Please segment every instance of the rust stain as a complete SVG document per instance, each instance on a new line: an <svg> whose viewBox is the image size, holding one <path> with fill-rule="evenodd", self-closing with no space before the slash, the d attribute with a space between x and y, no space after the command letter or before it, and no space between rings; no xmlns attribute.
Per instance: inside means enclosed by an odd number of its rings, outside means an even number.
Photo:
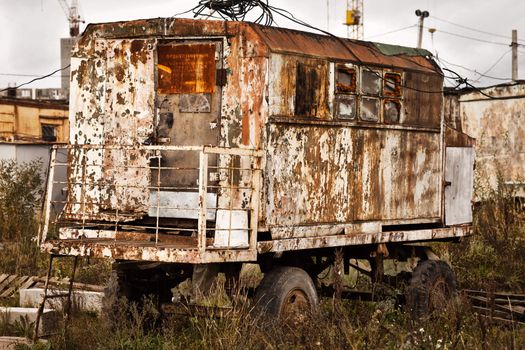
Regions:
<svg viewBox="0 0 525 350"><path fill-rule="evenodd" d="M317 240L290 244L291 249L328 246L341 243L332 236L354 239L358 244L385 240L381 225L439 224L442 217L441 95L424 92L441 89L443 77L430 58L417 56L388 56L381 53L373 44L245 23L178 19L153 19L110 24L90 25L77 45L72 66L73 88L71 139L68 199L64 218L90 225L121 228L121 222L147 222L151 231L157 216L151 209L152 200L166 200L166 206L181 204L170 202L185 197L193 206L177 210L199 210L200 219L188 215L189 229L214 231L214 222L203 207L204 202L216 208L228 208L252 215L245 220L271 235L272 240L313 238ZM148 234L124 229L117 241L87 241L55 242L48 246L49 251L127 259L184 262L255 260L256 246L232 252L219 249L208 256L201 255L197 242L207 242L206 237L193 238L190 245L179 244L179 249L162 245L166 242L150 242ZM211 153L206 156L208 169L199 169L199 149L164 149L161 143L179 147L219 146L235 153ZM369 88L365 89L360 85L370 64L374 71ZM387 236L393 241L407 240L410 234L395 231ZM261 169L262 185L255 190L253 169ZM184 185L179 194L170 188L161 192L159 181L172 187ZM365 100L378 108L369 108L370 119L364 120ZM278 251L273 242L262 244L264 251ZM447 133L446 141L464 142L459 136ZM261 150L261 158L237 152ZM205 193L200 186L204 179L212 189ZM335 111L344 107L347 118L340 118ZM345 100L347 105L335 106L338 100ZM224 78L218 85L217 70ZM376 235L364 237L358 235L372 232ZM154 168L167 165L169 171ZM176 41L168 41L166 37L177 37Z"/></svg>
<svg viewBox="0 0 525 350"><path fill-rule="evenodd" d="M187 44L163 45L158 47L158 63L162 68L158 70L159 78L159 93L165 94L180 93L213 93L215 89L215 45L212 43L203 43L201 44Z"/></svg>

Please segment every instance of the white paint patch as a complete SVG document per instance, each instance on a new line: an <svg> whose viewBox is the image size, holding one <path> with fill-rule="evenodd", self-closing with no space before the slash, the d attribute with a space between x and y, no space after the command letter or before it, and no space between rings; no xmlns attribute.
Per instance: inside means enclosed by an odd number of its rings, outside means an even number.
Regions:
<svg viewBox="0 0 525 350"><path fill-rule="evenodd" d="M214 247L227 248L234 248L249 247L249 236L248 232L249 228L248 223L248 212L244 210L229 210L219 209L217 212L217 217L215 229L215 234Z"/></svg>

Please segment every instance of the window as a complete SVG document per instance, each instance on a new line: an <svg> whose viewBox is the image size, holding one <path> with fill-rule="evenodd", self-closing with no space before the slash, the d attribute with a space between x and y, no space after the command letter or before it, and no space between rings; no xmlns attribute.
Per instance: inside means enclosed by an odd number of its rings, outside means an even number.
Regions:
<svg viewBox="0 0 525 350"><path fill-rule="evenodd" d="M158 47L158 62L157 66L158 78L158 89L161 94L182 94L205 93L213 93L215 88L215 76L216 72L215 57L216 49L214 43L190 43L188 44L162 45Z"/></svg>
<svg viewBox="0 0 525 350"><path fill-rule="evenodd" d="M379 98L363 97L362 96L361 100L360 119L366 121L373 121L375 122L379 121L380 107Z"/></svg>
<svg viewBox="0 0 525 350"><path fill-rule="evenodd" d="M305 64L299 62L297 65L296 76L296 84L295 107L295 115L300 116L316 116L318 110L320 98L320 92L321 80L319 74L319 67Z"/></svg>
<svg viewBox="0 0 525 350"><path fill-rule="evenodd" d="M355 93L356 91L357 81L356 76L356 72L355 68L351 68L344 65L338 65L336 73L336 93Z"/></svg>
<svg viewBox="0 0 525 350"><path fill-rule="evenodd" d="M56 127L57 126L53 125L42 124L42 140L51 142L55 142L57 139L56 135L57 135L56 131Z"/></svg>
<svg viewBox="0 0 525 350"><path fill-rule="evenodd" d="M387 72L384 75L384 83L383 94L385 97L383 108L384 114L384 123L399 123L401 114L401 76L399 73Z"/></svg>
<svg viewBox="0 0 525 350"><path fill-rule="evenodd" d="M337 117L345 119L354 119L356 115L356 96L352 95L337 95L335 101L335 112Z"/></svg>
<svg viewBox="0 0 525 350"><path fill-rule="evenodd" d="M361 78L362 76L361 85L361 92L365 95L373 95L378 96L381 91L381 73L363 68Z"/></svg>
<svg viewBox="0 0 525 350"><path fill-rule="evenodd" d="M386 99L384 102L384 119L385 123L399 123L400 119L401 108L401 104L399 100L390 99Z"/></svg>
<svg viewBox="0 0 525 350"><path fill-rule="evenodd" d="M336 65L336 86L335 109L335 113L336 117L344 119L355 119L357 112L357 73L354 67L343 64Z"/></svg>
<svg viewBox="0 0 525 350"><path fill-rule="evenodd" d="M401 75L397 73L392 73L388 72L390 73L385 73L384 78L384 96L393 97L401 97Z"/></svg>
<svg viewBox="0 0 525 350"><path fill-rule="evenodd" d="M381 93L382 81L381 72L371 70L367 68L362 68L361 75L361 93L359 111L360 119L364 121L377 122L380 120L381 106L379 97Z"/></svg>
<svg viewBox="0 0 525 350"><path fill-rule="evenodd" d="M392 124L399 123L402 115L402 74L398 72L384 71L378 68L362 67L359 70L357 66L349 64L336 64L335 69L335 88L334 111L336 117L342 119L358 119L362 121L371 122L382 122Z"/></svg>

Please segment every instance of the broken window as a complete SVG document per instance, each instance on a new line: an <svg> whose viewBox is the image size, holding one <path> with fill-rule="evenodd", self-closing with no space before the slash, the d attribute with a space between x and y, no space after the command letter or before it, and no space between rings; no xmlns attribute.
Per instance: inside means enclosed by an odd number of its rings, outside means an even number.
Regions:
<svg viewBox="0 0 525 350"><path fill-rule="evenodd" d="M42 124L41 128L42 136L42 140L51 142L55 142L57 139L56 125L52 125Z"/></svg>
<svg viewBox="0 0 525 350"><path fill-rule="evenodd" d="M317 66L312 66L301 63L298 63L296 73L296 83L295 106L295 115L302 116L316 116L319 105L321 82Z"/></svg>
<svg viewBox="0 0 525 350"><path fill-rule="evenodd" d="M189 44L184 44L164 45L158 47L158 62L157 66L158 78L158 89L160 94L183 94L206 93L213 93L215 88L215 76L216 70L215 57L216 49L214 43L193 43Z"/></svg>
<svg viewBox="0 0 525 350"><path fill-rule="evenodd" d="M356 91L357 81L356 72L355 68L348 67L344 65L338 65L336 72L336 93L355 93Z"/></svg>
<svg viewBox="0 0 525 350"><path fill-rule="evenodd" d="M401 75L397 73L390 73L390 72L384 74L384 96L393 97L401 97Z"/></svg>
<svg viewBox="0 0 525 350"><path fill-rule="evenodd" d="M335 85L335 89L336 97L334 103L335 114L337 118L348 119L355 119L357 114L357 73L356 68L345 64L339 64L336 66Z"/></svg>
<svg viewBox="0 0 525 350"><path fill-rule="evenodd" d="M384 102L384 122L387 123L398 123L400 120L401 108L401 104L399 100L390 99L386 99Z"/></svg>

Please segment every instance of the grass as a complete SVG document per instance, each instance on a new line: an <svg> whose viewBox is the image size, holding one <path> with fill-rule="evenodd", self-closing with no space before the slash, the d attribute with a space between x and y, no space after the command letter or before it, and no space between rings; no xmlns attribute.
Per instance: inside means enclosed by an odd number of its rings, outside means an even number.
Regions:
<svg viewBox="0 0 525 350"><path fill-rule="evenodd" d="M141 312L133 305L124 303L115 326L92 315L80 314L73 318L67 339L62 335L50 339L51 349L138 349L163 349L167 350L186 349L326 349L516 349L525 348L525 329L502 325L477 316L469 310L468 303L459 300L431 319L415 322L389 302L372 303L342 302L340 307L334 308L331 300L324 300L318 314L314 315L296 328L291 328L279 323L265 323L242 304L235 306L229 317L217 317L213 313L167 318L155 328L144 327L158 316L151 308Z"/></svg>
<svg viewBox="0 0 525 350"><path fill-rule="evenodd" d="M232 306L224 315L212 307L201 314L188 310L189 315L168 317L161 320L151 301L147 300L142 308L122 300L117 313L111 321L93 314L77 312L73 316L67 334L54 335L48 343L31 346L20 345L19 348L48 349L163 349L167 350L184 349L482 349L525 349L525 328L512 324L502 324L479 316L472 311L468 301L459 298L430 319L415 321L409 318L391 299L370 303L324 299L318 312L294 329L283 324L266 322L252 311L252 306L242 294L228 301L219 285L213 299L216 303ZM475 235L458 244L435 244L435 249L451 263L462 288L467 288L516 292L525 292L525 221L524 214L507 191L503 186L485 196L486 200L476 208L474 220ZM10 162L0 162L0 242L3 246L0 256L0 272L34 275L42 275L47 270L47 256L41 254L33 239L36 235L42 190L42 182L37 163L20 165ZM83 261L78 270L77 281L101 285L109 274L111 268L108 260ZM31 322L24 320L10 326L4 317L0 317L0 335L14 335L29 336L33 330ZM72 262L64 260L57 263L54 273L58 278L71 275ZM243 274L243 284L250 286L256 285L261 276L256 270L249 270ZM358 274L345 277L345 283L361 285L362 281ZM184 286L180 286L180 294L185 295Z"/></svg>

